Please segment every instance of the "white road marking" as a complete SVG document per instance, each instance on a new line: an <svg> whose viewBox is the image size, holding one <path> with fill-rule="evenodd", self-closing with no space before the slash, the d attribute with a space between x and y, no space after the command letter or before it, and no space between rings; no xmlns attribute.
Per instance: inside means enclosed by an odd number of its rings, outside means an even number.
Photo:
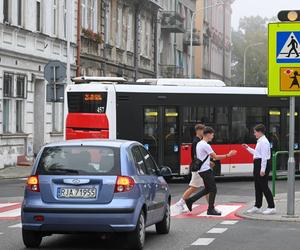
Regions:
<svg viewBox="0 0 300 250"><path fill-rule="evenodd" d="M22 228L22 224L20 223L18 224L17 224L9 226L9 228Z"/></svg>
<svg viewBox="0 0 300 250"><path fill-rule="evenodd" d="M8 211L0 213L0 218L7 217L17 217L21 215L21 208L16 208L18 209L15 209Z"/></svg>
<svg viewBox="0 0 300 250"><path fill-rule="evenodd" d="M214 234L219 234L223 233L229 229L227 228L212 228L212 229L207 232L207 233Z"/></svg>
<svg viewBox="0 0 300 250"><path fill-rule="evenodd" d="M0 231L0 235L3 235L2 231L1 233Z"/></svg>
<svg viewBox="0 0 300 250"><path fill-rule="evenodd" d="M199 239L192 243L191 245L195 246L199 246L203 245L201 246L206 246L212 243L215 239L216 238L199 238Z"/></svg>
<svg viewBox="0 0 300 250"><path fill-rule="evenodd" d="M19 178L19 180L27 180L29 178L25 177L23 178Z"/></svg>
<svg viewBox="0 0 300 250"><path fill-rule="evenodd" d="M20 203L0 203L0 208L8 207L9 206L17 205Z"/></svg>
<svg viewBox="0 0 300 250"><path fill-rule="evenodd" d="M221 217L225 217L230 214L237 210L238 209L242 207L242 205L219 205L215 207L217 208L215 209L217 209L222 212L222 215L220 216L207 215L207 211L204 212L198 215L200 217L207 216L212 217L216 217L220 218Z"/></svg>
<svg viewBox="0 0 300 250"><path fill-rule="evenodd" d="M239 221L235 220L226 220L222 222L219 224L226 225L233 225L237 223Z"/></svg>

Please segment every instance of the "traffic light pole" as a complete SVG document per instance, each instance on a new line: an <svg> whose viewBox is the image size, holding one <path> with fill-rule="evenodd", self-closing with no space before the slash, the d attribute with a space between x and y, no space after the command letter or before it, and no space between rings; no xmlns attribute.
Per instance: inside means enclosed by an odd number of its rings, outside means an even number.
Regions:
<svg viewBox="0 0 300 250"><path fill-rule="evenodd" d="M295 165L294 150L295 120L295 97L290 97L290 103L289 130L289 148L288 169L288 184L287 205L287 215L290 216L294 216L295 214Z"/></svg>

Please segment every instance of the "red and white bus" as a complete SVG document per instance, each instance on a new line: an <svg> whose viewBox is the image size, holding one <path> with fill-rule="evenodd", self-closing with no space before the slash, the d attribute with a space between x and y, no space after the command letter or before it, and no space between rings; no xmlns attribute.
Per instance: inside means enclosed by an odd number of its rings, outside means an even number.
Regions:
<svg viewBox="0 0 300 250"><path fill-rule="evenodd" d="M145 145L159 164L171 167L174 174L180 176L189 176L189 164L191 160L191 142L194 135L194 124L201 123L213 127L216 131L215 138L212 145L217 154L227 153L230 149L235 149L239 152L235 157L217 162L216 175L237 175L250 174L252 170L252 158L242 147L243 142L254 146L256 141L252 131L253 126L259 123L266 124L273 150L286 150L288 146L288 110L289 104L287 98L267 98L267 88L229 87L219 80L182 79L146 79L131 83L122 78L102 77L80 77L73 79L75 84L67 86L67 104L66 139L95 138L126 139L139 141ZM296 149L299 142L299 101L296 100Z"/></svg>

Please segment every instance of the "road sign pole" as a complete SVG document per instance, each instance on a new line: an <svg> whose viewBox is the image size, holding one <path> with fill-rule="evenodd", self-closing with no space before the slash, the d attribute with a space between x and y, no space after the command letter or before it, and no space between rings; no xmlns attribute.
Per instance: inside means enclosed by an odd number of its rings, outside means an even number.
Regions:
<svg viewBox="0 0 300 250"><path fill-rule="evenodd" d="M289 149L288 170L288 184L287 205L287 215L290 216L294 216L295 212L295 165L294 150L295 120L295 97L290 97L290 103L289 130Z"/></svg>

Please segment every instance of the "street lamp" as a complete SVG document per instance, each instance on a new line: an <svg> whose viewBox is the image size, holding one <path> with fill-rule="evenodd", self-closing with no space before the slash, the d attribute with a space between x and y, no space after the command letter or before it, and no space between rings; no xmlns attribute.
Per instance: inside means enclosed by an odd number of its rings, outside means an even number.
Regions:
<svg viewBox="0 0 300 250"><path fill-rule="evenodd" d="M244 72L242 73L244 73L243 78L243 84L245 87L246 77L246 55L249 48L259 46L263 44L263 42L259 42L257 43L248 45L245 49L244 52L244 66L243 64L244 68Z"/></svg>
<svg viewBox="0 0 300 250"><path fill-rule="evenodd" d="M219 6L225 4L224 1L225 0L221 0L216 3L216 4L208 6L207 7L198 9L194 11L191 17L190 32L191 32L190 37L190 61L189 66L190 64L189 71L189 78L192 78L192 68L193 60L192 62L193 52L193 26L195 17L197 12L203 10L214 7Z"/></svg>

